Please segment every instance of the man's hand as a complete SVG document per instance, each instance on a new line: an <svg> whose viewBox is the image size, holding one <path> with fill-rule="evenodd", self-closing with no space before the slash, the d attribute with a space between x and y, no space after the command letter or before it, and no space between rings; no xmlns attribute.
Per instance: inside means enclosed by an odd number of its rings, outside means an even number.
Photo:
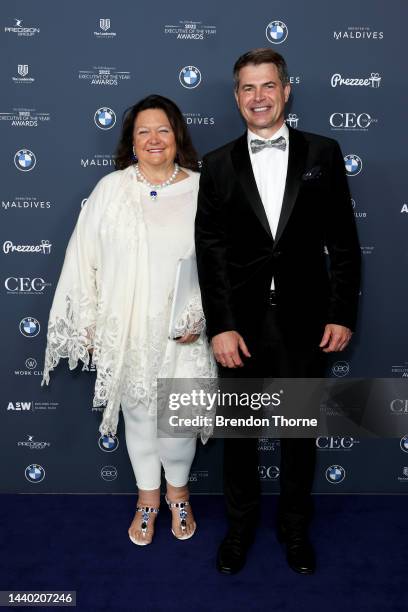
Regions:
<svg viewBox="0 0 408 612"><path fill-rule="evenodd" d="M176 339L176 342L179 343L185 343L187 344L195 342L200 336L200 334L192 334L188 333L181 337Z"/></svg>
<svg viewBox="0 0 408 612"><path fill-rule="evenodd" d="M352 334L351 330L345 326L334 324L327 324L319 347L326 353L333 352L342 351L346 348L350 341Z"/></svg>
<svg viewBox="0 0 408 612"><path fill-rule="evenodd" d="M243 363L240 356L239 349L245 357L252 357L241 335L235 331L228 331L216 335L213 337L211 342L214 355L217 362L224 367L232 368L243 367Z"/></svg>

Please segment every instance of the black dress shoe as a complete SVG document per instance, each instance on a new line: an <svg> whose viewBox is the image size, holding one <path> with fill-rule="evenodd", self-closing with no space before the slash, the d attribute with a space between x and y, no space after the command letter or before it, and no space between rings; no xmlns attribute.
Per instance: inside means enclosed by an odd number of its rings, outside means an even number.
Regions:
<svg viewBox="0 0 408 612"><path fill-rule="evenodd" d="M234 530L230 530L222 542L218 550L216 564L218 571L224 574L232 575L237 573L244 567L246 560L247 552L252 542L252 538Z"/></svg>
<svg viewBox="0 0 408 612"><path fill-rule="evenodd" d="M278 540L286 546L286 556L289 567L297 573L306 574L313 574L316 568L315 553L312 545L309 540L307 533L307 529L303 526L285 527L281 524L278 524L277 533Z"/></svg>

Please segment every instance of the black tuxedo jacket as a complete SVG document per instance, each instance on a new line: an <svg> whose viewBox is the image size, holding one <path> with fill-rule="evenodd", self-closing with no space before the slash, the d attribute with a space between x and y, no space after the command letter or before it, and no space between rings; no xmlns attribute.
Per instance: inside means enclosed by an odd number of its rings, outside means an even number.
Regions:
<svg viewBox="0 0 408 612"><path fill-rule="evenodd" d="M360 250L342 154L335 140L289 128L289 155L285 190L277 232L273 238L252 170L247 143L247 134L206 155L203 160L196 220L196 252L202 299L209 337L228 330L236 330L244 336L256 336L257 328L267 307L272 277L275 283L282 326L296 331L300 344L306 335L318 341L325 323L335 323L354 329L358 302L360 271Z"/></svg>

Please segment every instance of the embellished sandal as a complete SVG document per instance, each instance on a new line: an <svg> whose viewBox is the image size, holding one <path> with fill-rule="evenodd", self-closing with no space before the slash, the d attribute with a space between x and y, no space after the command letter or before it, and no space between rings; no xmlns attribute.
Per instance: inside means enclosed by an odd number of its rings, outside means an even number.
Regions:
<svg viewBox="0 0 408 612"><path fill-rule="evenodd" d="M182 532L182 536L177 536L173 529L171 530L173 535L180 540L186 540L192 537L196 530L196 525L195 521L193 530L189 535L186 531L187 526L186 519L188 515L186 508L191 504L187 501L171 502L166 495L165 499L170 511L176 507L179 511L179 525Z"/></svg>
<svg viewBox="0 0 408 612"><path fill-rule="evenodd" d="M158 514L159 508L152 507L146 506L137 506L136 511L142 513L142 521L140 527L141 532L144 539L148 531L149 521L151 514ZM152 542L144 542L136 539L129 534L129 538L134 544L142 546L150 544Z"/></svg>

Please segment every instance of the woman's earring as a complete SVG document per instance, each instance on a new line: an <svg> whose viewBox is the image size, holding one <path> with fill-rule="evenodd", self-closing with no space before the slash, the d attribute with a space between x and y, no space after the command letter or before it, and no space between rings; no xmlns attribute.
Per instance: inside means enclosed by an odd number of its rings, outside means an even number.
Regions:
<svg viewBox="0 0 408 612"><path fill-rule="evenodd" d="M132 145L133 161L135 161L136 163L137 159L137 158L134 145Z"/></svg>

